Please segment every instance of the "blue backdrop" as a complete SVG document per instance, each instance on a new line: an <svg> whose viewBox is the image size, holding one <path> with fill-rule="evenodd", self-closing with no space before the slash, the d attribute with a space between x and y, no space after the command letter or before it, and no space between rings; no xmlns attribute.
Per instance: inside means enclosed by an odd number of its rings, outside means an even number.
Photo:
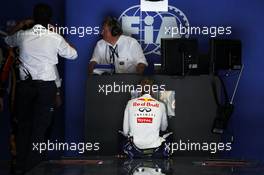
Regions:
<svg viewBox="0 0 264 175"><path fill-rule="evenodd" d="M264 64L263 56L263 42L264 36L263 32L264 24L262 20L264 13L263 9L264 1L259 1L255 0L251 1L243 0L239 1L231 0L214 1L206 0L201 1L189 0L170 0L169 4L176 7L182 11L187 17L191 26L232 26L232 35L228 36L230 38L237 38L242 40L243 46L243 61L245 65L244 71L235 100L235 113L230 123L231 129L235 137L233 148L231 155L242 158L263 159L264 155L263 146L264 148L263 133L264 113L263 109L264 101L264 95L263 91L264 83L264 78L262 68ZM65 114L66 130L66 136L68 141L78 141L83 140L84 134L84 125L85 95L87 72L87 66L96 42L101 37L98 35L88 35L82 38L72 35L68 37L74 44L77 48L80 57L74 62L67 61L65 66L66 100ZM140 4L140 1L108 0L101 0L100 3L95 0L66 0L66 22L68 26L100 26L103 18L108 14L118 17L127 9L132 6ZM207 52L209 36L192 36L199 38L201 52ZM229 83L231 88L233 88L233 84Z"/></svg>
<svg viewBox="0 0 264 175"><path fill-rule="evenodd" d="M176 7L182 11L188 19L191 26L232 26L232 34L229 38L237 38L242 40L243 46L243 61L245 65L245 69L241 80L235 102L236 107L235 112L230 122L230 130L235 136L233 150L230 155L242 158L259 159L263 160L264 154L263 150L264 146L263 134L264 112L263 108L264 104L264 75L262 68L264 64L263 55L264 48L263 43L264 36L263 32L264 26L263 19L264 13L263 9L264 5L264 1L256 0L249 1L243 0L238 1L234 0L211 1L207 0L198 1L194 0L170 0L169 4ZM66 141L84 141L85 95L87 72L87 66L96 42L101 37L97 34L91 34L84 37L79 37L76 35L67 35L68 39L76 46L79 56L76 61L65 61L65 77L64 81L65 89L65 133ZM100 26L103 19L106 15L110 15L118 17L126 10L131 7L140 3L140 1L116 0L102 0L98 1L94 0L76 0L56 1L46 0L46 2L51 4L54 9L55 19L62 25L64 18L67 26L91 26L93 29L93 33L97 33L95 27ZM32 6L39 1L35 1L31 0L26 2L15 0L5 2L5 5L1 5L0 10L1 19L0 23L1 27L7 19L23 19L31 15ZM5 123L9 121L1 116L1 151L1 158L5 157L8 149L7 142L8 127ZM209 36L204 36L198 35L193 37L199 38L200 48L201 52L207 52ZM149 55L147 59L159 59L154 55ZM232 82L228 82L229 88L233 87ZM68 152L66 155L74 155L75 153Z"/></svg>

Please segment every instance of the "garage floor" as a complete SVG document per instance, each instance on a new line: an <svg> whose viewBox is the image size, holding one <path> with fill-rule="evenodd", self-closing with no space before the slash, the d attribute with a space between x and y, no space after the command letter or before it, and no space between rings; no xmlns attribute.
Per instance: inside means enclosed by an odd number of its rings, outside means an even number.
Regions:
<svg viewBox="0 0 264 175"><path fill-rule="evenodd" d="M264 166L257 162L252 162L228 160L211 160L202 158L175 158L167 160L162 160L154 159L156 160L139 159L135 160L112 158L104 158L100 159L98 158L96 159L90 159L74 160L70 159L49 161L41 163L40 165L36 167L30 172L26 175L118 175L134 174L137 175L159 175L164 174L171 175L169 174L182 175L227 175L231 174L242 175L259 175L264 174Z"/></svg>

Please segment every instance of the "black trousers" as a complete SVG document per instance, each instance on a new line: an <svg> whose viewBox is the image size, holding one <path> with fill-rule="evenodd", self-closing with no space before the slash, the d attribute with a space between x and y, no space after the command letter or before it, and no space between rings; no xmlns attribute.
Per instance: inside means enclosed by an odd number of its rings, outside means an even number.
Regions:
<svg viewBox="0 0 264 175"><path fill-rule="evenodd" d="M56 94L56 85L54 81L42 81L26 80L18 83L16 91L15 108L15 116L17 119L17 125L16 142L17 146L16 166L16 170L23 171L27 171L29 170L41 162L45 157L45 153L40 154L37 150L33 151L33 143L44 143L46 140L45 135L50 124L52 119L52 115L54 107L54 102Z"/></svg>

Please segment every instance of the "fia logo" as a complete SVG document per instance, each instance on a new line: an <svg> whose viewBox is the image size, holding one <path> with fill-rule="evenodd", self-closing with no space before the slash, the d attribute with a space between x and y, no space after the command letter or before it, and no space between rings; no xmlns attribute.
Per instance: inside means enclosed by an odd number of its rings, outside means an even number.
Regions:
<svg viewBox="0 0 264 175"><path fill-rule="evenodd" d="M171 29L176 27L180 28L180 26L189 27L189 22L186 16L182 11L177 8L173 6L168 6L168 12L149 12L140 10L140 5L135 5L125 10L120 16L118 20L121 22L124 34L129 35L137 39L141 45L145 55L155 54L160 56L160 42L161 38L172 38ZM177 34L179 35L173 35L174 38L183 38L181 37L189 38L189 34L183 35Z"/></svg>

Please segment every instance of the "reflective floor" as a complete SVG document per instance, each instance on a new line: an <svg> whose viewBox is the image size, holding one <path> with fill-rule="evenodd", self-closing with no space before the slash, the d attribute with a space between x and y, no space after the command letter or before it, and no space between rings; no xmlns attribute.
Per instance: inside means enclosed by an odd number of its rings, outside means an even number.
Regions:
<svg viewBox="0 0 264 175"><path fill-rule="evenodd" d="M230 175L228 174L237 175L264 175L264 166L257 162L251 162L228 160L212 160L197 158L175 158L167 160L162 160L154 159L156 160L139 159L135 160L112 158L106 158L100 159L93 159L71 160L73 159L57 160L43 162L25 175L127 175L125 174L134 175L193 175ZM6 171L0 171L0 175L5 175Z"/></svg>
<svg viewBox="0 0 264 175"><path fill-rule="evenodd" d="M168 175L172 174L189 175L226 175L231 174L252 175L256 174L257 175L264 174L264 167L256 162L252 162L222 161L206 161L205 159L197 158L176 158L168 160L149 160L139 159L135 160L123 159L111 159L103 158L105 159L83 160L68 160L54 161L44 162L40 165L31 171L28 175L91 175L114 175L118 174L123 175L129 174L134 175Z"/></svg>

